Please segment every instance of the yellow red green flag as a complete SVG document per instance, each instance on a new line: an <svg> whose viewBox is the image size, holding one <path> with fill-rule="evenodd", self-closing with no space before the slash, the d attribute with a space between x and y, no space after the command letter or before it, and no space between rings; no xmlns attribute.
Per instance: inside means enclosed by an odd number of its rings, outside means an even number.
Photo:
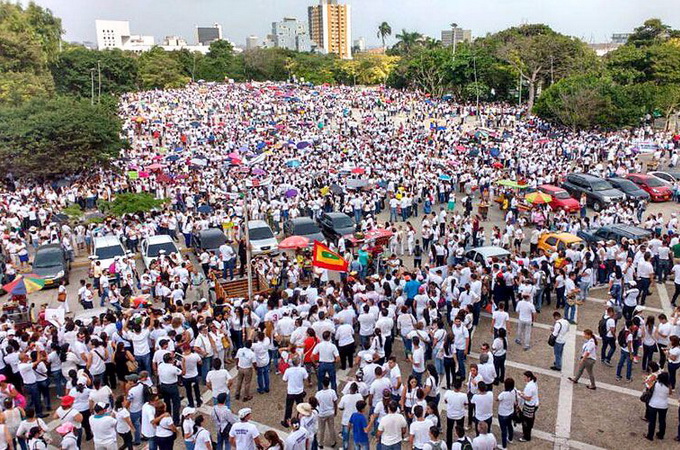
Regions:
<svg viewBox="0 0 680 450"><path fill-rule="evenodd" d="M339 254L333 251L322 243L315 240L313 250L313 260L312 262L313 266L335 271L347 272L348 262Z"/></svg>

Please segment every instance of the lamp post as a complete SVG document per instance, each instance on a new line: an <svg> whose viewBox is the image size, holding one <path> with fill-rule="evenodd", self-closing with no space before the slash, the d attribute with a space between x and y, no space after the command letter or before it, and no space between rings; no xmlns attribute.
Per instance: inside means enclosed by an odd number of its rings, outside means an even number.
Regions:
<svg viewBox="0 0 680 450"><path fill-rule="evenodd" d="M452 55L455 59L456 47L456 29L459 25L455 23L451 23L452 35Z"/></svg>
<svg viewBox="0 0 680 450"><path fill-rule="evenodd" d="M94 105L94 71L96 70L95 68L91 68L90 70L91 78L91 105Z"/></svg>

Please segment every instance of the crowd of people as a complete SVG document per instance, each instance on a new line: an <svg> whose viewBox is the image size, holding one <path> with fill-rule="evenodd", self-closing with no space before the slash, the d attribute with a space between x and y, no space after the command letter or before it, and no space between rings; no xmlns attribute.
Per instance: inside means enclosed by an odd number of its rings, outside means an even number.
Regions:
<svg viewBox="0 0 680 450"><path fill-rule="evenodd" d="M605 286L609 296L602 319L583 331L584 342L573 383L587 372L590 389L596 389L595 367L616 365L617 379L633 380L634 363L644 375L647 439L664 439L668 406L680 364L680 308L669 314L649 314L644 307L655 283L674 282L673 307L680 293L680 248L677 215L645 214L645 205L622 202L595 214L571 214L546 208L546 222L534 228L517 210L517 195L497 184L501 178L529 185L558 184L568 172L585 172L607 176L643 170L632 144L643 139L659 144L655 158L674 165L678 157L678 138L646 127L606 134L559 130L512 106L492 103L479 109L404 91L266 83L258 84L191 85L184 89L127 94L121 98L120 111L130 145L111 168L98 168L66 182L35 185L10 178L0 195L4 282L28 270L32 248L58 242L73 260L91 254L94 237L116 235L130 253L105 268L95 257L75 296L85 310L98 303L111 309L85 323L69 315L57 324L42 317L23 330L4 318L0 327L0 406L0 448L45 449L49 434L44 420L57 394L60 444L64 450L76 450L92 439L96 449L132 448L143 443L151 449L169 450L179 438L189 450L359 448L399 449L405 440L420 450L508 448L508 443L529 441L540 406L539 379L529 370L516 380L506 374L506 359L513 344L528 352L536 345L531 335L541 310L551 315L552 371L562 371L564 348L592 286ZM272 289L249 300L219 297L214 283L243 274L247 263L244 218L265 220L278 233L287 219L341 210L354 219L359 234L378 229L391 230L389 241L377 252L342 239L326 243L348 260L350 269L339 277L314 266L305 251L257 257L252 265ZM193 234L212 227L224 227L229 241L214 251L199 251L195 261L177 254L162 254L146 268L139 270L133 260L143 238L164 233L190 248ZM548 254L536 246L543 231L577 231L613 223L630 223L652 231L651 239L583 243ZM148 192L169 202L157 211L91 221L66 221L58 213L73 204L88 212L122 192ZM284 435L272 429L261 435L248 405L255 395L272 395L272 373L285 383ZM474 211L476 201L492 203L500 194L509 199L505 215L496 224ZM464 258L468 248L486 245L502 246L512 253L506 258L475 262ZM58 288L59 305L67 310L74 294L64 284ZM491 332L480 332L480 322L491 320ZM481 348L472 363L472 349Z"/></svg>

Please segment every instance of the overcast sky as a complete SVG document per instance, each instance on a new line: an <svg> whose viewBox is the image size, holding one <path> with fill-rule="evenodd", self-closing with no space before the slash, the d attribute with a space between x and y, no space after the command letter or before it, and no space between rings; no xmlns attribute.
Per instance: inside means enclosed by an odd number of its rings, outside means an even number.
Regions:
<svg viewBox="0 0 680 450"><path fill-rule="evenodd" d="M675 28L680 28L680 4L678 0L412 0L355 0L349 2L352 6L352 28L353 40L363 35L369 45L377 45L376 28L383 21L388 21L396 35L401 29L416 30L433 37L440 38L440 32L454 22L480 36L522 23L547 23L557 31L579 37L588 42L607 42L613 32L627 32L650 17L657 17ZM271 31L271 22L281 20L285 15L307 20L307 6L317 3L312 0L35 0L38 4L49 8L62 19L67 41L95 41L95 19L130 20L132 34L153 34L158 42L167 35L180 35L192 44L195 40L194 26L221 23L225 37L243 47L247 36L256 35L261 38Z"/></svg>

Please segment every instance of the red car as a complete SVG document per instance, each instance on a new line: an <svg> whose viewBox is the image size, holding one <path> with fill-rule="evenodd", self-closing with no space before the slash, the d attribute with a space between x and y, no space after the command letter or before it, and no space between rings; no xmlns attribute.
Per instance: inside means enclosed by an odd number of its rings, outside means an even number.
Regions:
<svg viewBox="0 0 680 450"><path fill-rule="evenodd" d="M569 213L579 212L580 208L579 202L571 197L565 189L549 184L544 184L537 187L538 191L549 195L553 198L549 205L553 210L563 210Z"/></svg>
<svg viewBox="0 0 680 450"><path fill-rule="evenodd" d="M643 190L649 194L653 202L662 202L670 200L672 196L672 190L664 181L652 175L646 174L629 174L624 177L630 180L639 186Z"/></svg>

